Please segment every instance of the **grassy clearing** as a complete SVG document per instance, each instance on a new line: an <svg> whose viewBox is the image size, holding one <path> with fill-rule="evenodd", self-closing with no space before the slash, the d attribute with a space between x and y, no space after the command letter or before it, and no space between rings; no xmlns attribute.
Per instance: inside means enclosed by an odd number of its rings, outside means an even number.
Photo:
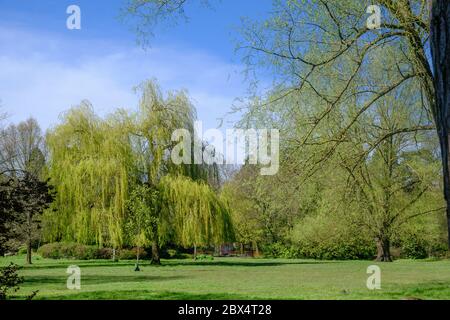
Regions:
<svg viewBox="0 0 450 320"><path fill-rule="evenodd" d="M434 261L422 261L400 260L393 263L379 264L382 270L382 290L371 291L366 288L367 267L375 263L368 261L331 261L222 258L207 262L186 260L166 260L160 268L143 264L141 272L134 272L134 261L122 261L114 263L110 261L92 261L52 260L35 257L33 266L24 266L20 275L25 276L25 282L14 298L22 299L36 289L40 291L35 299L200 299L402 299L409 298L432 299L450 299L450 260ZM66 288L66 268L71 265L78 265L82 271L81 291L71 291ZM13 262L24 265L25 257L17 257L0 258L0 267Z"/></svg>

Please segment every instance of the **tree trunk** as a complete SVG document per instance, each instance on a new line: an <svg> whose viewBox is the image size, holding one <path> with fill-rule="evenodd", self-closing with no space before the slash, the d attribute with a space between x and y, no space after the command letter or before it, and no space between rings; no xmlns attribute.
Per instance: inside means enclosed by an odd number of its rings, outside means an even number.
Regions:
<svg viewBox="0 0 450 320"><path fill-rule="evenodd" d="M137 247L137 258L136 262L135 271L140 271L139 262L140 251L140 247Z"/></svg>
<svg viewBox="0 0 450 320"><path fill-rule="evenodd" d="M116 250L117 249L113 248L112 253L112 261L115 262L116 260Z"/></svg>
<svg viewBox="0 0 450 320"><path fill-rule="evenodd" d="M259 250L257 242L255 242L257 241L253 242L254 250L255 250L254 255L254 257L259 257Z"/></svg>
<svg viewBox="0 0 450 320"><path fill-rule="evenodd" d="M450 10L450 4L448 0L432 0L430 36L434 70L434 82L436 97L436 105L435 120L440 142L442 161L443 165L444 187L444 194L447 206L448 244L450 250L450 178L449 149L450 117L450 102L449 98L450 94Z"/></svg>
<svg viewBox="0 0 450 320"><path fill-rule="evenodd" d="M194 243L194 254L193 259L196 260L197 260L197 247Z"/></svg>
<svg viewBox="0 0 450 320"><path fill-rule="evenodd" d="M243 243L240 243L240 253L242 257L244 254L244 247Z"/></svg>
<svg viewBox="0 0 450 320"><path fill-rule="evenodd" d="M152 255L151 264L154 265L161 265L159 250L159 245L157 240L156 239L152 241Z"/></svg>
<svg viewBox="0 0 450 320"><path fill-rule="evenodd" d="M214 255L216 256L220 256L220 252L219 247L216 243L214 246Z"/></svg>
<svg viewBox="0 0 450 320"><path fill-rule="evenodd" d="M27 253L26 260L27 264L31 265L32 263L32 242L30 237L28 240L27 238Z"/></svg>
<svg viewBox="0 0 450 320"><path fill-rule="evenodd" d="M26 220L27 226L27 240L26 238L27 246L27 252L26 263L30 265L32 264L32 218L31 213L27 212L27 222Z"/></svg>
<svg viewBox="0 0 450 320"><path fill-rule="evenodd" d="M377 238L377 256L376 261L383 262L392 262L392 259L390 251L390 241L386 238Z"/></svg>

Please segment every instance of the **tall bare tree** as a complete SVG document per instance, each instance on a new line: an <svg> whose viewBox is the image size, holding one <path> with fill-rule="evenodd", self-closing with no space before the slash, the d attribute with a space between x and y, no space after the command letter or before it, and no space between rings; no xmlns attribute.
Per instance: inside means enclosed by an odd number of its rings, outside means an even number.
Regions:
<svg viewBox="0 0 450 320"><path fill-rule="evenodd" d="M31 118L16 125L12 124L8 127L0 132L2 139L0 139L0 173L6 174L13 177L19 177L27 173L36 177L39 177L45 165L45 157L46 151L44 138L40 127L38 123L35 119Z"/></svg>

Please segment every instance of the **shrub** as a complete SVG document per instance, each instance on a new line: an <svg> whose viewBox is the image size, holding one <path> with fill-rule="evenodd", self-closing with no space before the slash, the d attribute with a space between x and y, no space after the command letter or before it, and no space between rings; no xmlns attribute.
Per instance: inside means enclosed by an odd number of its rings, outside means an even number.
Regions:
<svg viewBox="0 0 450 320"><path fill-rule="evenodd" d="M20 255L28 254L27 253L27 248L26 246L23 246L19 247L17 254Z"/></svg>
<svg viewBox="0 0 450 320"><path fill-rule="evenodd" d="M41 246L38 250L38 252L43 258L58 259L74 259L81 260L104 259L108 259L112 258L112 249L106 248L97 248L96 246L92 246L70 243L52 243Z"/></svg>
<svg viewBox="0 0 450 320"><path fill-rule="evenodd" d="M200 260L213 261L214 259L215 258L211 255L201 254L196 256L196 260Z"/></svg>
<svg viewBox="0 0 450 320"><path fill-rule="evenodd" d="M193 257L193 255L185 252L184 253L182 248L163 248L165 249L161 250L161 258L170 259L192 259Z"/></svg>
<svg viewBox="0 0 450 320"><path fill-rule="evenodd" d="M128 249L120 249L118 253L118 258L121 260L132 260L136 258L136 256L132 250Z"/></svg>
<svg viewBox="0 0 450 320"><path fill-rule="evenodd" d="M300 248L302 257L324 260L347 260L370 259L376 254L376 248L373 241L361 238L339 238L341 237L328 241L318 243L306 245Z"/></svg>
<svg viewBox="0 0 450 320"><path fill-rule="evenodd" d="M306 258L329 260L343 260L372 259L376 253L376 248L375 241L366 234L352 224L347 222L341 217L330 214L319 214L315 216L309 216L299 221L295 226L291 234L290 240L293 244L294 249L286 250L281 252L284 256L288 257L292 256Z"/></svg>
<svg viewBox="0 0 450 320"><path fill-rule="evenodd" d="M137 253L137 248L132 248L134 249L122 249L120 250L118 255L120 260L132 260L136 259ZM140 248L140 259L146 259L148 256L147 252L144 249Z"/></svg>
<svg viewBox="0 0 450 320"><path fill-rule="evenodd" d="M406 233L401 239L401 253L402 257L412 259L423 259L427 258L431 256L438 257L443 256L447 250L446 243L431 238L426 236L427 235L422 236L417 233Z"/></svg>
<svg viewBox="0 0 450 320"><path fill-rule="evenodd" d="M58 258L75 258L75 246L76 248L77 244L67 244L61 243L63 244L59 244L58 249Z"/></svg>
<svg viewBox="0 0 450 320"><path fill-rule="evenodd" d="M415 259L423 259L428 257L427 246L427 244L425 240L415 235L410 235L407 239L403 239L401 248L402 250L402 256L406 258Z"/></svg>
<svg viewBox="0 0 450 320"><path fill-rule="evenodd" d="M169 249L166 251L169 258L173 258L173 259L177 257L178 253L178 251L174 249Z"/></svg>
<svg viewBox="0 0 450 320"><path fill-rule="evenodd" d="M263 247L263 252L266 257L273 258L277 258L290 259L301 258L302 256L300 249L293 246L284 244L280 242L275 242L277 243L270 244Z"/></svg>
<svg viewBox="0 0 450 320"><path fill-rule="evenodd" d="M23 283L23 277L20 277L17 272L20 267L12 263L8 266L4 267L0 269L0 300L7 300L9 292L16 292L19 288L19 284Z"/></svg>
<svg viewBox="0 0 450 320"><path fill-rule="evenodd" d="M100 259L107 260L112 259L113 255L113 249L109 248L101 248L97 249L95 256L96 259Z"/></svg>
<svg viewBox="0 0 450 320"><path fill-rule="evenodd" d="M45 258L55 259L59 259L62 258L60 252L61 246L63 246L59 243L49 243L51 244L46 244L42 246L38 249L38 254Z"/></svg>
<svg viewBox="0 0 450 320"><path fill-rule="evenodd" d="M73 258L80 260L91 260L96 259L96 253L98 249L97 247L93 246L80 245L76 245L74 248Z"/></svg>

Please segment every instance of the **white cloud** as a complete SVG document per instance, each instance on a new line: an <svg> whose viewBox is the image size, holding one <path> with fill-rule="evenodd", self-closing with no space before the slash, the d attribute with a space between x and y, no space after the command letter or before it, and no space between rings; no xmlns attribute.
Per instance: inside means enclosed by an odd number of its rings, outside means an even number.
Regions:
<svg viewBox="0 0 450 320"><path fill-rule="evenodd" d="M145 79L157 78L164 90L187 89L196 105L199 117L208 128L218 126L216 119L228 112L235 98L245 93L239 65L227 63L204 51L184 48L154 48L144 51L131 45L127 46L117 43L109 43L104 41L82 40L75 40L55 35L26 30L11 29L0 27L0 41L2 48L0 55L0 97L4 111L11 115L10 120L16 123L32 115L40 122L44 129L57 123L59 114L84 99L90 100L98 113L104 114L119 107L136 108L138 98L131 89Z"/></svg>

